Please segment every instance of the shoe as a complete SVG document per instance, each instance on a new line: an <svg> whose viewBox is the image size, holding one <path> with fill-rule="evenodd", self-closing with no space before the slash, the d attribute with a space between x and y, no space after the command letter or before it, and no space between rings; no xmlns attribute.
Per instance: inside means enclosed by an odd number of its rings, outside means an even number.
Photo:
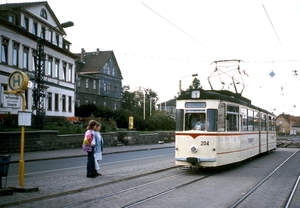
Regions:
<svg viewBox="0 0 300 208"><path fill-rule="evenodd" d="M101 176L101 174L97 172L94 172L93 175L100 176Z"/></svg>
<svg viewBox="0 0 300 208"><path fill-rule="evenodd" d="M95 178L97 176L95 175L88 175L85 177L90 178Z"/></svg>

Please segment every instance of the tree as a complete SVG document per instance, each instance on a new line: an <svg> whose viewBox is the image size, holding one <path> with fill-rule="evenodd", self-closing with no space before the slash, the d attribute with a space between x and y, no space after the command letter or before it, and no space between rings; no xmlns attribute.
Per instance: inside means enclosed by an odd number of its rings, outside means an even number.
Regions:
<svg viewBox="0 0 300 208"><path fill-rule="evenodd" d="M202 88L200 81L196 76L193 81L192 82L192 83L187 90L198 89Z"/></svg>

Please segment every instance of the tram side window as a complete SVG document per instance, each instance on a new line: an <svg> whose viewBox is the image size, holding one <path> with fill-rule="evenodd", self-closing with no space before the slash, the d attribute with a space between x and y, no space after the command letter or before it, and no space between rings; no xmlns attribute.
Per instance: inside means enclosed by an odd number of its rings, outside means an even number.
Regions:
<svg viewBox="0 0 300 208"><path fill-rule="evenodd" d="M229 106L228 104L227 109L227 131L239 131L239 107L237 106Z"/></svg>
<svg viewBox="0 0 300 208"><path fill-rule="evenodd" d="M184 112L184 110L182 109L177 109L176 112L176 131L182 131L183 129Z"/></svg>
<svg viewBox="0 0 300 208"><path fill-rule="evenodd" d="M217 125L218 115L218 111L215 109L208 109L207 112L207 126L206 124L207 131L217 131Z"/></svg>
<svg viewBox="0 0 300 208"><path fill-rule="evenodd" d="M259 122L258 124L259 118L259 113L256 111L254 111L254 124L253 122L254 127L254 131L258 131L259 129L258 128Z"/></svg>
<svg viewBox="0 0 300 208"><path fill-rule="evenodd" d="M248 131L248 122L247 115L248 117L247 110L246 108L241 108L242 118L242 131Z"/></svg>
<svg viewBox="0 0 300 208"><path fill-rule="evenodd" d="M266 115L265 114L261 114L261 131L266 131Z"/></svg>
<svg viewBox="0 0 300 208"><path fill-rule="evenodd" d="M275 118L273 116L269 116L269 131L275 131L276 127L275 129Z"/></svg>
<svg viewBox="0 0 300 208"><path fill-rule="evenodd" d="M252 131L254 130L253 126L254 128L254 112L253 111L248 109L248 131Z"/></svg>

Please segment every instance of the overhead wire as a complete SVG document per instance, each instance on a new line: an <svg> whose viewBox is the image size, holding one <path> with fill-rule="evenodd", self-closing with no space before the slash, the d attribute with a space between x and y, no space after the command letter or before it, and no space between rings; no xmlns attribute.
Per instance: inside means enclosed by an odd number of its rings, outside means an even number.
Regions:
<svg viewBox="0 0 300 208"><path fill-rule="evenodd" d="M278 35L272 22L270 16L269 16L267 11L263 4L262 3L262 7L263 7L268 18L270 22L271 26L272 26L274 31L281 46L283 46Z"/></svg>
<svg viewBox="0 0 300 208"><path fill-rule="evenodd" d="M142 2L141 2L143 5L159 16L172 25L185 34L189 37L191 38L201 45L209 50L215 54L216 54L216 52L206 46L198 40L182 29L176 25L160 14L148 6Z"/></svg>

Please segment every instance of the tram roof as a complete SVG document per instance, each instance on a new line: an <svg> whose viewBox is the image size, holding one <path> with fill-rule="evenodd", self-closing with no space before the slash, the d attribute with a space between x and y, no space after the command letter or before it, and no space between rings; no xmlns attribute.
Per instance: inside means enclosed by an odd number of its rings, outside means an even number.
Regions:
<svg viewBox="0 0 300 208"><path fill-rule="evenodd" d="M198 89L196 90L200 90L200 98L193 98L191 97L191 93L190 91L186 91L182 93L182 94L178 96L177 100L201 100L205 99L220 100L227 101L250 107L264 112L270 114L274 114L251 104L251 100L242 96L241 94L232 92L227 90L210 90Z"/></svg>

